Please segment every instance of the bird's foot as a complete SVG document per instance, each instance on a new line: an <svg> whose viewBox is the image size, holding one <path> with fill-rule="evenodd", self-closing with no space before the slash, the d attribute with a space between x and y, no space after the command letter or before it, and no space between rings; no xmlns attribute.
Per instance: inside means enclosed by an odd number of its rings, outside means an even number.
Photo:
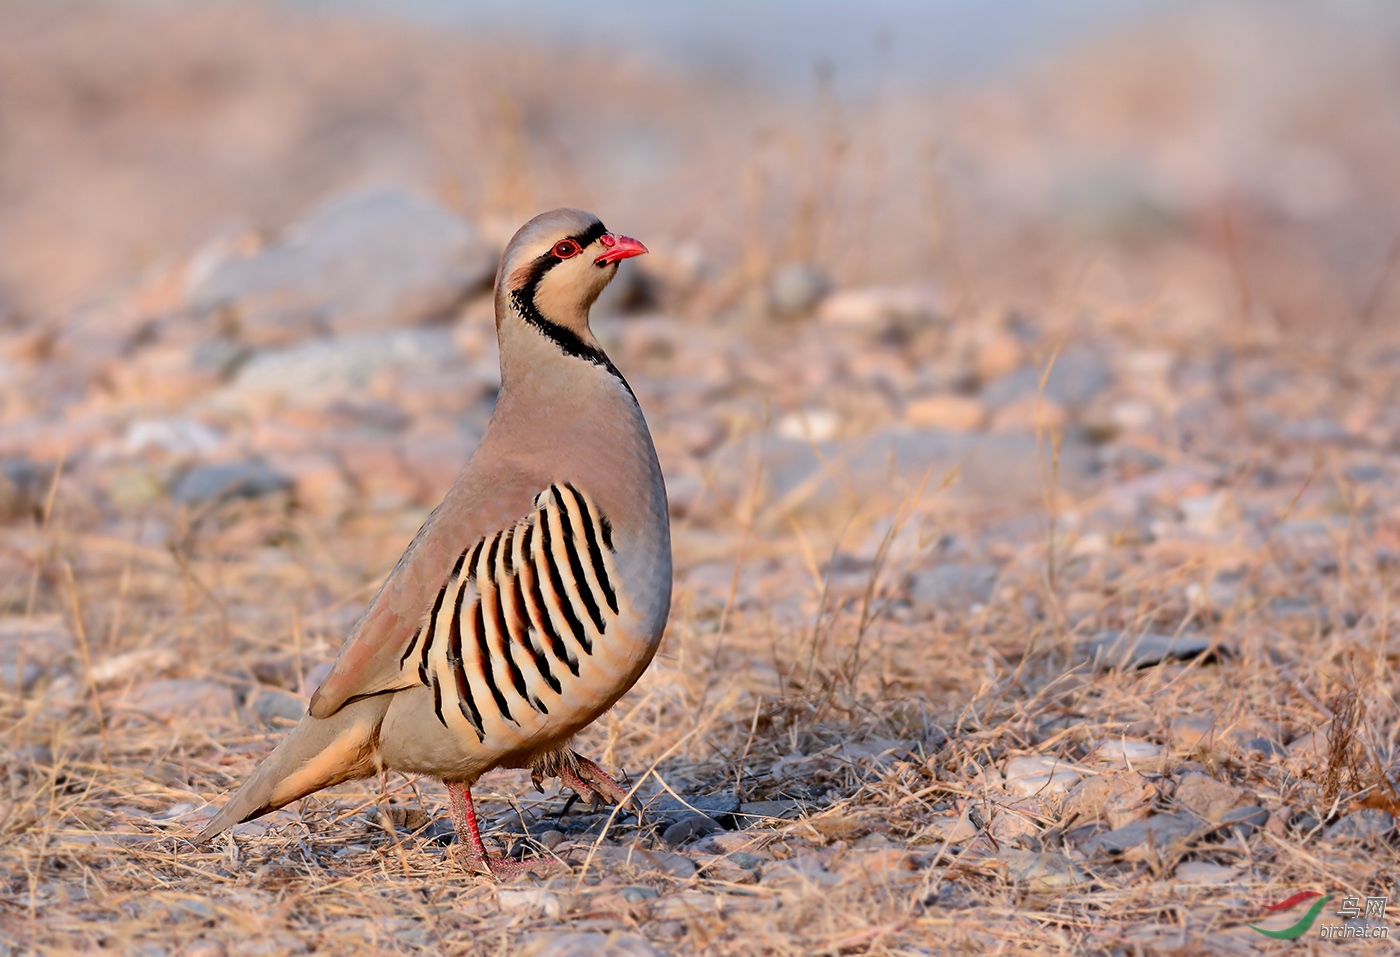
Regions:
<svg viewBox="0 0 1400 957"><path fill-rule="evenodd" d="M495 858L477 853L471 846L460 847L459 858L464 869L470 872L487 873L496 881L507 881L531 874L541 877L552 876L569 870L568 865L562 861L543 858L534 858L526 860L517 860L506 858Z"/></svg>
<svg viewBox="0 0 1400 957"><path fill-rule="evenodd" d="M580 796L591 803L606 801L624 808L628 806L627 791L613 778L592 761L575 753L576 767L561 766L559 773L561 782L576 791Z"/></svg>

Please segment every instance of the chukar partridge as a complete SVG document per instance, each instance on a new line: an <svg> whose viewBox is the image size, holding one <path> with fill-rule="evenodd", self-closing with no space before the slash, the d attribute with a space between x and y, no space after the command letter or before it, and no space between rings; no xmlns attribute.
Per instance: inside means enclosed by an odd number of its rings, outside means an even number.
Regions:
<svg viewBox="0 0 1400 957"><path fill-rule="evenodd" d="M655 653L671 604L671 552L666 493L654 446L635 394L589 330L589 309L625 259L648 251L640 242L608 231L596 217L580 210L560 209L540 215L518 230L502 257L495 283L495 314L500 350L501 388L492 420L464 471L416 535L352 632L301 721L199 835L200 841L328 786L388 769L433 776L446 782L458 834L473 862L499 876L516 869L485 854L469 791L482 772L499 767L532 768L535 778L555 775L585 798L625 796L614 780L569 747L571 736L598 718L635 683Z"/></svg>

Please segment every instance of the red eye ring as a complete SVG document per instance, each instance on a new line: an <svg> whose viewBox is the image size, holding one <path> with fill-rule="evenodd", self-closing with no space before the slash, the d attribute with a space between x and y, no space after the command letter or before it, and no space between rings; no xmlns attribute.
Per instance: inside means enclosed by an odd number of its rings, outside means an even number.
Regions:
<svg viewBox="0 0 1400 957"><path fill-rule="evenodd" d="M580 246L572 240L566 239L556 243L552 250L552 254L559 259L567 259L577 255L581 250Z"/></svg>

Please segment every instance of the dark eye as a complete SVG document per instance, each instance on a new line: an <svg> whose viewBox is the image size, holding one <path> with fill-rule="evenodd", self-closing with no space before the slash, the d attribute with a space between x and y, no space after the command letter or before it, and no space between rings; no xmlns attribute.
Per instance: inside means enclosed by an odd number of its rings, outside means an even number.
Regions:
<svg viewBox="0 0 1400 957"><path fill-rule="evenodd" d="M578 243L568 239L559 241L554 247L552 251L553 255L560 259L567 259L576 255L581 251Z"/></svg>

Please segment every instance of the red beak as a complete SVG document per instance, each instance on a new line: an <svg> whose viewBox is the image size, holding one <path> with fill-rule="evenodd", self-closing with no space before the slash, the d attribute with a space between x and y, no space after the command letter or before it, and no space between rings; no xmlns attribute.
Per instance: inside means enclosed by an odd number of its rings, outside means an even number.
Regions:
<svg viewBox="0 0 1400 957"><path fill-rule="evenodd" d="M606 233L599 238L599 242L607 249L595 259L595 264L600 266L647 253L647 248L637 240L628 237L610 233Z"/></svg>

